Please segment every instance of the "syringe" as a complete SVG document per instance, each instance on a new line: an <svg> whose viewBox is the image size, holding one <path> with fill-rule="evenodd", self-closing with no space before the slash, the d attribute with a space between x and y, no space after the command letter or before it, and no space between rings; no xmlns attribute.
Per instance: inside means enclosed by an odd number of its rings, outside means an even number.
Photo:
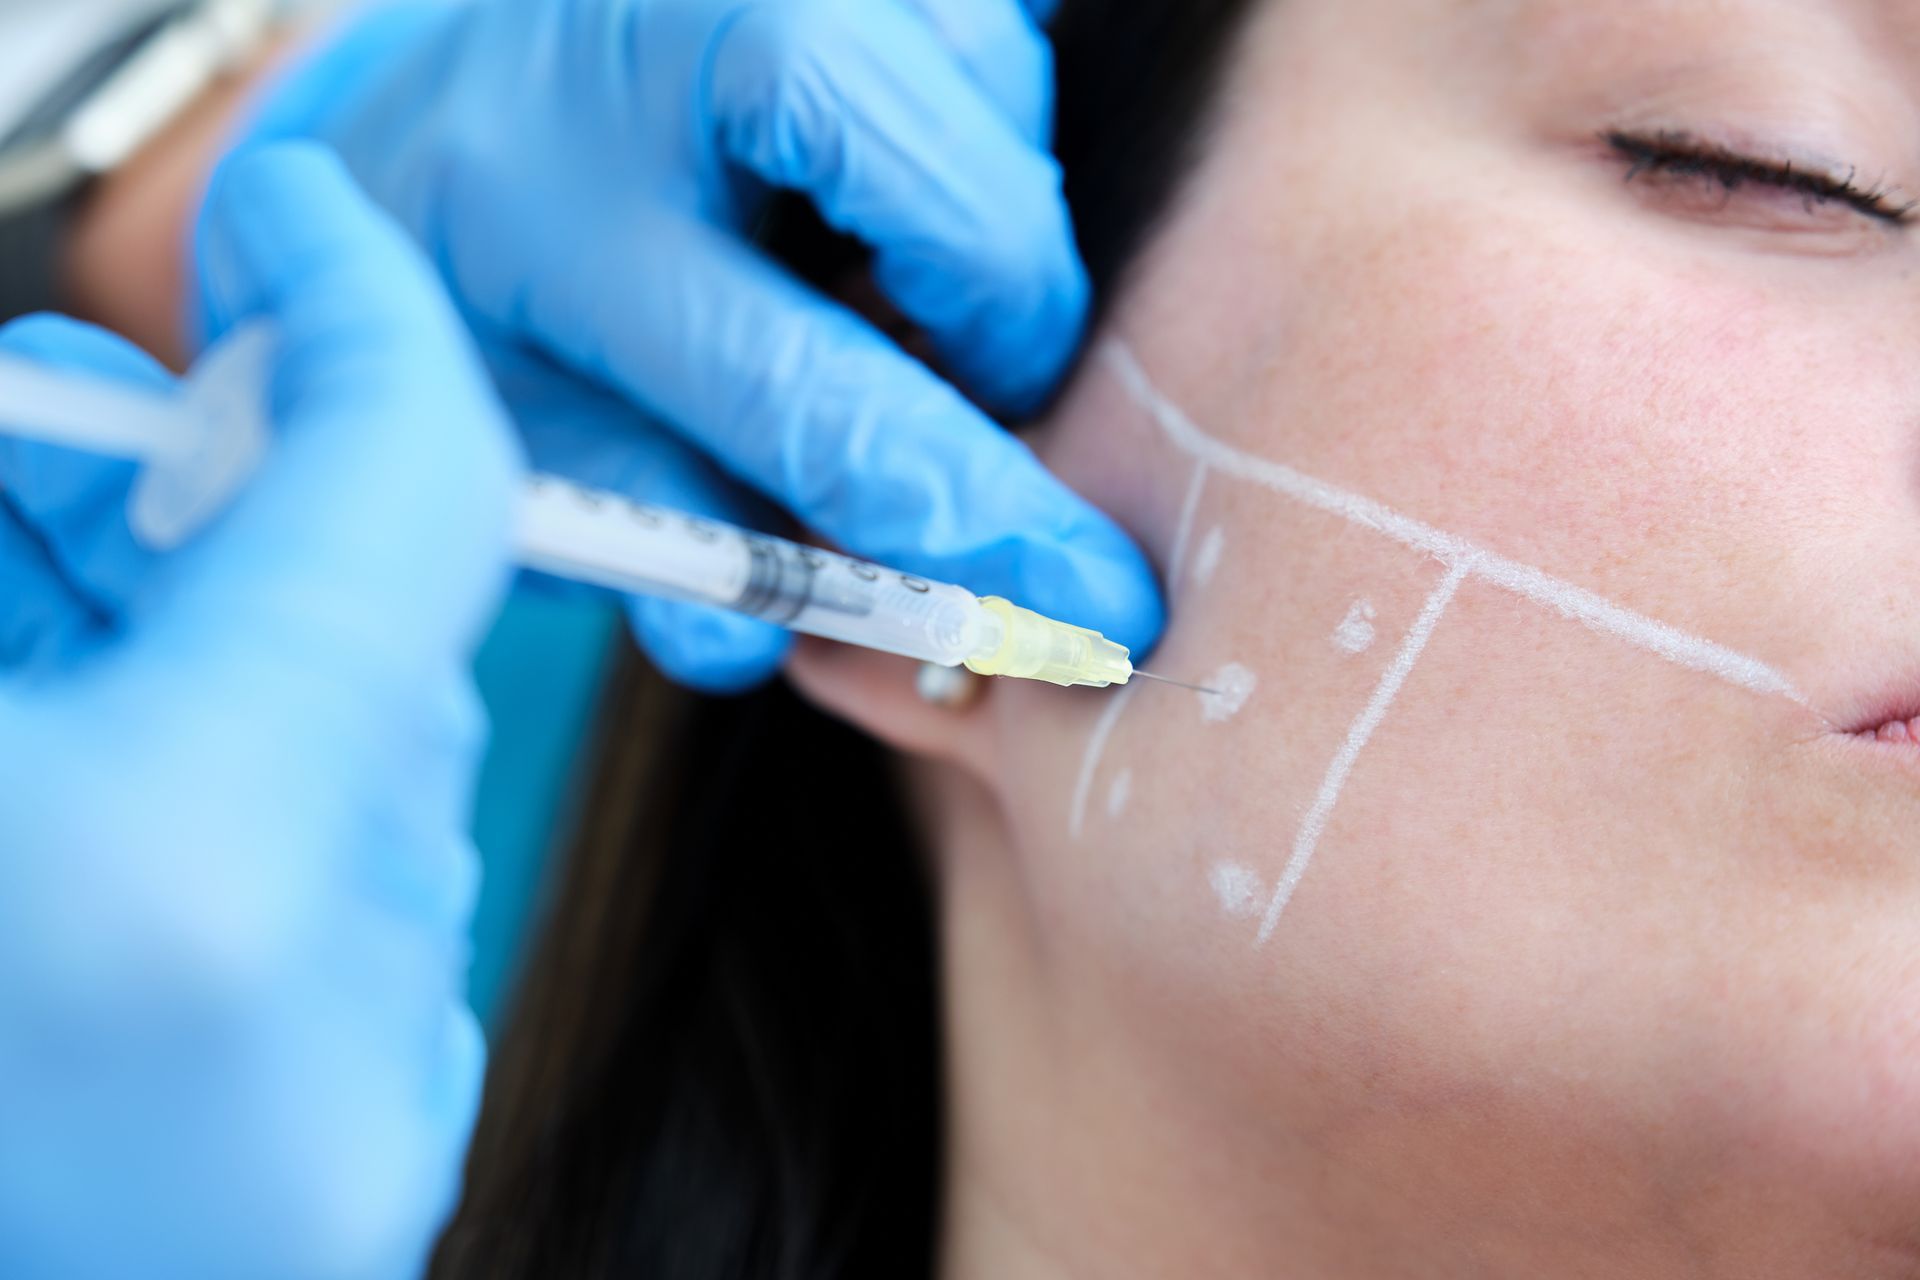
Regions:
<svg viewBox="0 0 1920 1280"><path fill-rule="evenodd" d="M529 569L614 590L708 604L807 634L981 674L1093 687L1127 684L1134 675L1162 679L1132 667L1128 649L1097 634L993 598L774 537L591 491L552 477L535 477L523 496L518 524L518 559ZM272 338L258 329L242 331L210 353L175 396L130 389L0 356L0 432L147 464L130 500L129 519L136 538L161 551L177 545L218 512L252 473L268 439L260 412Z"/></svg>
<svg viewBox="0 0 1920 1280"><path fill-rule="evenodd" d="M773 537L595 492L548 477L534 477L523 499L519 527L519 561L530 569L625 592L703 603L773 623L783 628L949 667L964 666L978 674L1040 680L1064 686L1126 684L1135 673L1127 649L1091 631L1057 622L998 598L981 599L962 589Z"/></svg>

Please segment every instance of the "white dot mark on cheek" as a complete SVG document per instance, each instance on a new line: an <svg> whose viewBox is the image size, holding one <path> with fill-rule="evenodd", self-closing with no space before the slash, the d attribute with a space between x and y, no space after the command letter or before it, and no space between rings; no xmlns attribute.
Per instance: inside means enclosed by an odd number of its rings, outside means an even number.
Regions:
<svg viewBox="0 0 1920 1280"><path fill-rule="evenodd" d="M1194 558L1192 572L1194 582L1201 587L1208 585L1219 567L1225 550L1225 534L1223 528L1216 526L1205 537Z"/></svg>
<svg viewBox="0 0 1920 1280"><path fill-rule="evenodd" d="M1376 636L1374 621L1377 616L1376 609L1370 601L1363 599L1356 602L1334 632L1332 639L1336 647L1351 655L1357 655L1365 652L1373 646Z"/></svg>
<svg viewBox="0 0 1920 1280"><path fill-rule="evenodd" d="M1249 918L1257 913L1264 889L1257 875L1244 865L1232 861L1215 864L1209 875L1210 884L1223 910L1235 918Z"/></svg>
<svg viewBox="0 0 1920 1280"><path fill-rule="evenodd" d="M1133 777L1130 770L1122 770L1113 780L1109 789L1106 806L1109 817L1119 818L1125 810L1130 799Z"/></svg>
<svg viewBox="0 0 1920 1280"><path fill-rule="evenodd" d="M1225 666L1203 683L1211 691L1198 694L1204 719L1209 723L1222 723L1230 720L1242 710L1252 695L1257 684L1257 678L1251 670L1234 662Z"/></svg>

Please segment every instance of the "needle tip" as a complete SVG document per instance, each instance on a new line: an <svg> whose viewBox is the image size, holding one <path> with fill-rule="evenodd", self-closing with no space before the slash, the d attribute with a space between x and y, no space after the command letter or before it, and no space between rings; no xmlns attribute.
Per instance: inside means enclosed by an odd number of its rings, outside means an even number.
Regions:
<svg viewBox="0 0 1920 1280"><path fill-rule="evenodd" d="M1152 673L1143 669L1135 668L1132 675L1159 683L1177 687L1208 696L1220 696L1220 691L1213 689L1172 679Z"/></svg>

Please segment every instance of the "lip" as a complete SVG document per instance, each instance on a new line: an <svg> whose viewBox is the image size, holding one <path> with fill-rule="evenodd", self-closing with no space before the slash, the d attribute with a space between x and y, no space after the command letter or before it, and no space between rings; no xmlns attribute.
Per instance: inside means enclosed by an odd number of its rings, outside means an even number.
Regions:
<svg viewBox="0 0 1920 1280"><path fill-rule="evenodd" d="M1854 751L1864 750L1884 761L1898 762L1909 773L1920 770L1920 659L1911 640L1891 637L1870 649L1849 645L1846 650L1788 667L1799 690L1791 705L1777 704L1774 713L1779 730L1802 746L1821 743Z"/></svg>
<svg viewBox="0 0 1920 1280"><path fill-rule="evenodd" d="M1909 750L1920 755L1920 716L1904 721L1896 719L1882 724L1853 731L1850 736L1866 744Z"/></svg>
<svg viewBox="0 0 1920 1280"><path fill-rule="evenodd" d="M1843 761L1849 772L1862 771L1872 774L1887 771L1883 776L1901 780L1909 787L1920 781L1920 731L1916 731L1909 722L1892 721L1888 724L1902 723L1909 736L1902 741L1882 734L1879 725L1850 732L1836 728L1822 739L1827 749L1839 753L1833 758L1837 763Z"/></svg>
<svg viewBox="0 0 1920 1280"><path fill-rule="evenodd" d="M1920 780L1920 670L1912 671L1912 678L1861 679L1857 668L1848 684L1836 669L1827 673L1833 683L1808 689L1807 707L1819 721L1817 729L1812 719L1801 722L1812 732L1800 740L1849 776L1877 778L1909 794ZM1901 670L1889 665L1880 670Z"/></svg>
<svg viewBox="0 0 1920 1280"><path fill-rule="evenodd" d="M1834 734L1875 744L1920 750L1920 672L1853 700L1844 713L1830 720Z"/></svg>

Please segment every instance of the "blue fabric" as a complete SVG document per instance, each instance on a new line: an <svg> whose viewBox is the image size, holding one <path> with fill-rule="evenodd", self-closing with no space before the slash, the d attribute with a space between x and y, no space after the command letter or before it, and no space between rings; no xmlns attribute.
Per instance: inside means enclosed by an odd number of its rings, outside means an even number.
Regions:
<svg viewBox="0 0 1920 1280"><path fill-rule="evenodd" d="M490 1033L499 1029L541 910L550 873L576 818L600 698L617 646L625 643L618 606L603 598L559 595L523 587L513 595L475 664L478 683L494 729L477 790L475 837L485 872L474 920L474 957L469 982L470 1001Z"/></svg>

